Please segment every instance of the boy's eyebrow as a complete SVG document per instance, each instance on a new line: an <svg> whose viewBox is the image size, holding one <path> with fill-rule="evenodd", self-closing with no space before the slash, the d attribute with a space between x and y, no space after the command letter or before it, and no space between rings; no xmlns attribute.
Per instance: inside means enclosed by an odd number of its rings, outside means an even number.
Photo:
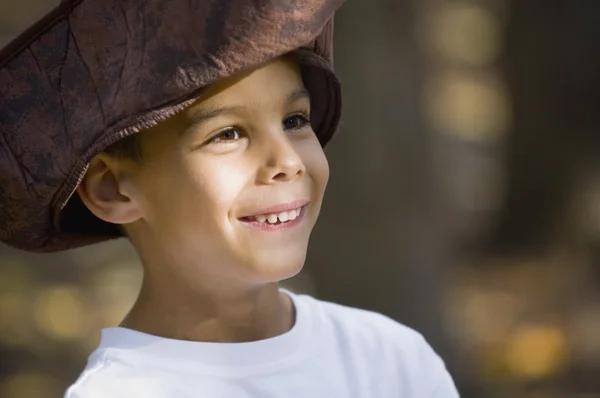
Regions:
<svg viewBox="0 0 600 398"><path fill-rule="evenodd" d="M242 113L246 108L242 106L231 106L229 107L198 107L198 109L192 111L188 125L188 128L192 126L196 128L206 123L211 119L221 116L233 115ZM286 106L290 106L297 101L304 99L310 99L310 93L304 88L300 88L291 93L285 101Z"/></svg>
<svg viewBox="0 0 600 398"><path fill-rule="evenodd" d="M286 101L286 105L290 105L294 103L299 100L305 99L310 100L310 95L307 89L303 87L298 89L291 93L291 94Z"/></svg>
<svg viewBox="0 0 600 398"><path fill-rule="evenodd" d="M185 131L188 131L192 127L197 128L206 123L210 120L217 117L222 116L233 115L238 114L242 112L244 108L240 106L234 106L230 107L200 107L193 111L189 119L188 125Z"/></svg>

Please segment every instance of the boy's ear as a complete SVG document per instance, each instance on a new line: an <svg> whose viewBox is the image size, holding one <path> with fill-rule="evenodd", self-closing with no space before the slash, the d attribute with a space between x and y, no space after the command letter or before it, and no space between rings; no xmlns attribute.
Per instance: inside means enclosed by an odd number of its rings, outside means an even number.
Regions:
<svg viewBox="0 0 600 398"><path fill-rule="evenodd" d="M118 160L105 153L100 153L93 158L83 179L77 188L77 192L85 206L97 217L104 221L115 224L127 224L138 220L141 216L141 209L139 205L131 191L132 186L131 173L127 172L123 161Z"/></svg>

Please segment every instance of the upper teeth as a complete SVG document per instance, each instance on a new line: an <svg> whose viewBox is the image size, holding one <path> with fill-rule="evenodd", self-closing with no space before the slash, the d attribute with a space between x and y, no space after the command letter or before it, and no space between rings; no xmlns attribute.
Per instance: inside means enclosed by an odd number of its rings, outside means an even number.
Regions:
<svg viewBox="0 0 600 398"><path fill-rule="evenodd" d="M260 215L255 216L256 220L261 223L267 222L273 224L279 222L285 222L293 220L297 218L300 214L302 208L299 208L294 210L277 213L275 213Z"/></svg>

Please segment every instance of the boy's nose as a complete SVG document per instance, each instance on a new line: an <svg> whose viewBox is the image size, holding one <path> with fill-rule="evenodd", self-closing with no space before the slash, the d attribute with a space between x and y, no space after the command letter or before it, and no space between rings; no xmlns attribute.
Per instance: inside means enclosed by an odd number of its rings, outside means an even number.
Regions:
<svg viewBox="0 0 600 398"><path fill-rule="evenodd" d="M283 130L276 134L272 134L260 149L264 165L261 169L259 176L260 182L267 184L288 181L302 175L305 171L305 166L294 146Z"/></svg>

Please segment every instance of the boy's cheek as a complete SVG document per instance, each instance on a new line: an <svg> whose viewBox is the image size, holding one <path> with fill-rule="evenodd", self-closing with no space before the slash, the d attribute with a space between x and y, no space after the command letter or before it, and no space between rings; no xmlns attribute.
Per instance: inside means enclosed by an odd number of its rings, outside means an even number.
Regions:
<svg viewBox="0 0 600 398"><path fill-rule="evenodd" d="M327 184L329 177L330 172L329 168L329 164L324 152L318 141L317 141L306 155L305 165L307 169L307 171L312 177L318 185L322 186L323 190Z"/></svg>

